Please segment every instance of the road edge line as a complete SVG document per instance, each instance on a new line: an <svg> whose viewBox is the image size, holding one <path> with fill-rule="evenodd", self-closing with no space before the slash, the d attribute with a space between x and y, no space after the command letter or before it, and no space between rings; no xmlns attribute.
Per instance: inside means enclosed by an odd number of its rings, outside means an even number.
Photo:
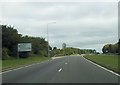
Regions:
<svg viewBox="0 0 120 85"><path fill-rule="evenodd" d="M35 63L23 66L14 68L10 68L9 70L2 72L0 74L9 73L7 72L15 71L20 69L25 68L36 65L42 63L47 62L45 61L49 61L47 60L44 61Z"/></svg>
<svg viewBox="0 0 120 85"><path fill-rule="evenodd" d="M94 61L89 60L86 58L82 56L84 59L93 64L109 72L115 75L120 77L120 75L117 73L113 71L102 66L98 64L93 62Z"/></svg>

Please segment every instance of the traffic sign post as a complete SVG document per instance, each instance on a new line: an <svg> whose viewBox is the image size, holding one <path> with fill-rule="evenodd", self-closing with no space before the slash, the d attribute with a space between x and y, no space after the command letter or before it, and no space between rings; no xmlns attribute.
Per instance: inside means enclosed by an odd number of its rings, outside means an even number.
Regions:
<svg viewBox="0 0 120 85"><path fill-rule="evenodd" d="M17 57L19 60L19 50L17 53Z"/></svg>

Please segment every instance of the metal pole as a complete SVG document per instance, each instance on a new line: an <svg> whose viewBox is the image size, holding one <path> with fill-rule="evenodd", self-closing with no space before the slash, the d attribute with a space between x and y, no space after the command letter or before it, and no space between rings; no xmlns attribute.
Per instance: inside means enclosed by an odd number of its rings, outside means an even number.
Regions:
<svg viewBox="0 0 120 85"><path fill-rule="evenodd" d="M48 57L50 57L49 44L49 32L48 25L51 24L55 24L57 22L53 22L51 23L47 23L47 36L48 46L48 50L47 48L48 52L46 53L48 53Z"/></svg>
<svg viewBox="0 0 120 85"><path fill-rule="evenodd" d="M48 26L49 22L47 25L47 35L48 47L48 53L47 51L48 54L48 58L50 56L49 49L49 33Z"/></svg>
<svg viewBox="0 0 120 85"><path fill-rule="evenodd" d="M118 41L118 53L120 56L120 38Z"/></svg>
<svg viewBox="0 0 120 85"><path fill-rule="evenodd" d="M19 55L18 44L17 45L17 57L19 60Z"/></svg>
<svg viewBox="0 0 120 85"><path fill-rule="evenodd" d="M18 60L19 58L19 52L17 53L18 55Z"/></svg>

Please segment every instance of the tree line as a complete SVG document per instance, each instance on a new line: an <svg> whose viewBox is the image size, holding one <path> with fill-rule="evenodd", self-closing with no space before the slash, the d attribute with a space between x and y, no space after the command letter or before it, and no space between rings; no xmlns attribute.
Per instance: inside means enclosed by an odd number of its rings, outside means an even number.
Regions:
<svg viewBox="0 0 120 85"><path fill-rule="evenodd" d="M26 36L28 35L24 36L20 34L17 33L19 32L15 29L13 28L15 27L5 25L1 25L2 31L2 58L3 60L8 58L11 57L15 57L16 59L17 55L17 44L20 43L32 43L32 52L22 52L18 55L21 57L28 57L30 53L33 54L35 54L43 56L47 56L47 54L46 50L48 46L47 41L45 41L45 38L40 37L36 37Z"/></svg>
<svg viewBox="0 0 120 85"><path fill-rule="evenodd" d="M111 53L120 54L120 39L119 42L118 42L114 44L107 44L103 46L102 51L104 53Z"/></svg>
<svg viewBox="0 0 120 85"><path fill-rule="evenodd" d="M20 52L19 55L20 58L26 58L30 56L32 54L33 54L46 57L49 55L47 55L48 53L48 42L44 39L46 38L40 37L36 37L26 36L28 35L23 36L23 35L18 33L18 32L13 26L1 25L1 28L0 29L2 29L2 58L3 60L11 58L11 57L16 58L17 58L17 44L20 43L31 43L32 45L32 51L30 52ZM96 50L88 49L83 49L68 47L64 49L58 49L57 47L53 47L53 49L50 45L49 47L50 51L50 55L51 57L54 56L66 55L77 54L95 53L96 53Z"/></svg>
<svg viewBox="0 0 120 85"><path fill-rule="evenodd" d="M65 49L57 49L57 47L54 47L52 51L52 53L55 57L56 56L60 55L58 56L63 55L67 55L80 54L92 54L95 53L93 54L97 53L95 49L94 50L90 49L82 49L70 47L66 47Z"/></svg>

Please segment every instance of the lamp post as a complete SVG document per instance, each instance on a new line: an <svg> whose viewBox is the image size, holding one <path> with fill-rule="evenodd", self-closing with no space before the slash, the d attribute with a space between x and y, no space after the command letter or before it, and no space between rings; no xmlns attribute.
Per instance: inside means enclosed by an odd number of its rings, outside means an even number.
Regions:
<svg viewBox="0 0 120 85"><path fill-rule="evenodd" d="M51 23L47 23L47 35L48 47L47 52L48 50L47 55L48 53L48 57L50 57L49 46L49 32L48 28L49 24L56 24L56 22L49 22Z"/></svg>

